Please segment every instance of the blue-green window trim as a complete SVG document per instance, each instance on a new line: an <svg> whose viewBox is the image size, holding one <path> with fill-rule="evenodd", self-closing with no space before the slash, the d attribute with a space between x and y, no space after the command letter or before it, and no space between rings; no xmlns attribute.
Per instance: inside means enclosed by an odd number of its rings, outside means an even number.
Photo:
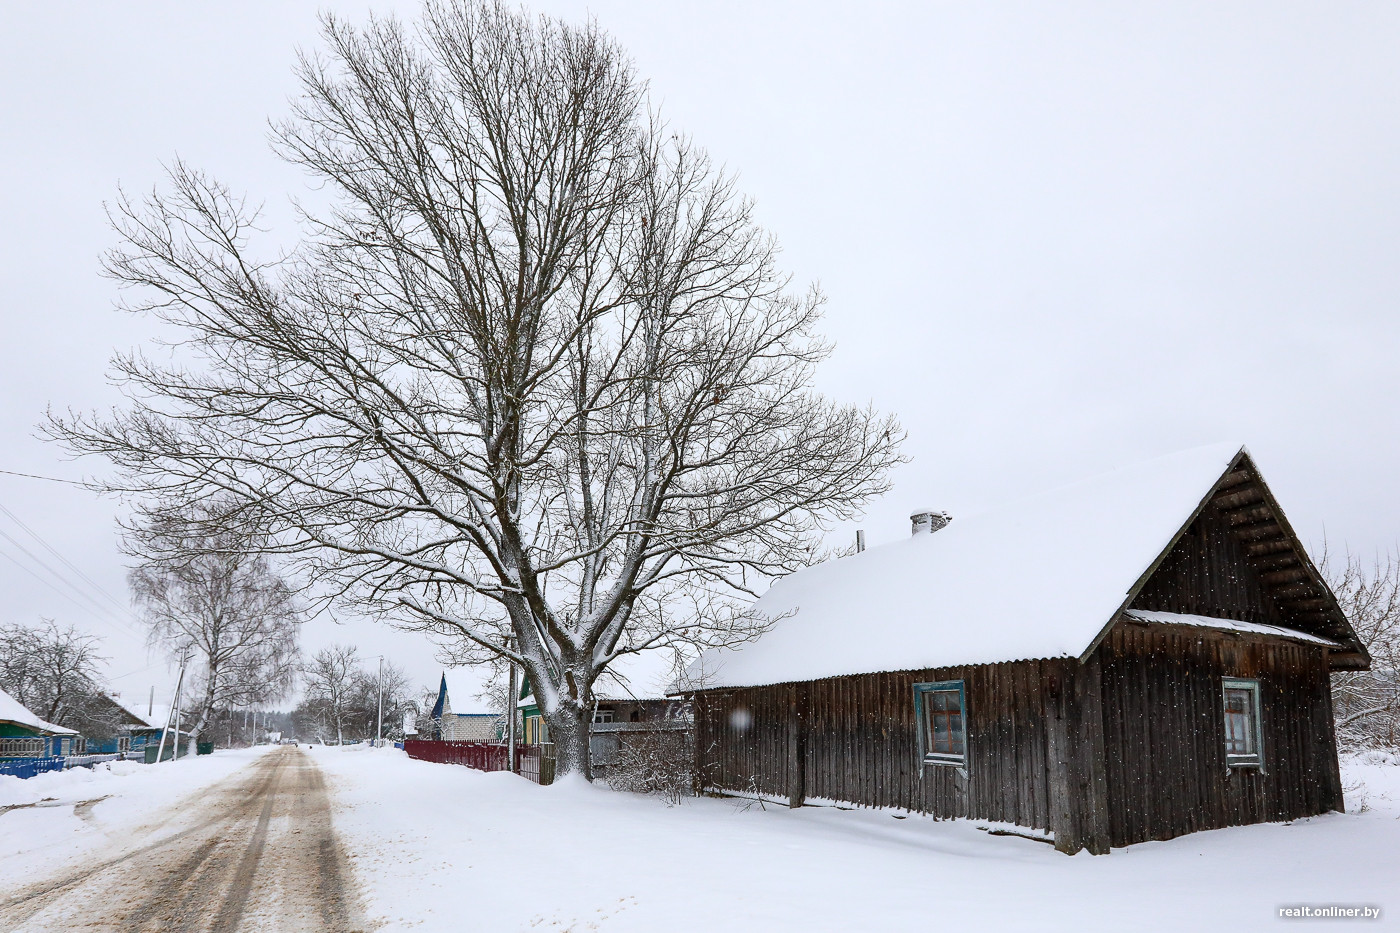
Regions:
<svg viewBox="0 0 1400 933"><path fill-rule="evenodd" d="M1227 768L1257 768L1262 773L1264 769L1264 745L1261 688L1259 679L1224 677L1222 681L1222 704L1224 708L1225 726L1226 760ZM1240 753L1231 749L1231 691L1246 691L1249 695L1248 708L1252 714L1252 721L1247 726L1252 732L1253 748Z"/></svg>
<svg viewBox="0 0 1400 933"><path fill-rule="evenodd" d="M956 767L965 772L967 764L967 711L964 680L914 684L915 718L919 758L923 765L944 765ZM928 748L927 731L925 720L927 705L933 694L956 694L961 728L961 754L953 754L934 751Z"/></svg>

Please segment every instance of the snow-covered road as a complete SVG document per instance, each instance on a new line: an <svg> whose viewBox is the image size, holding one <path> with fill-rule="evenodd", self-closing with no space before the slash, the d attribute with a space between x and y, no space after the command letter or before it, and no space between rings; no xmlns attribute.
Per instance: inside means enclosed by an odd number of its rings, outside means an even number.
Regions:
<svg viewBox="0 0 1400 933"><path fill-rule="evenodd" d="M38 806L17 805L32 816L28 831L52 832L63 814L45 815L69 805L75 817L108 841L72 854L55 873L19 872L19 860L10 860L0 880L0 930L24 933L64 929L230 933L237 931L312 932L362 930L352 882L347 881L321 773L309 756L295 748L277 748L251 759L242 755L241 768L220 778L221 769L180 762L147 769L144 778L197 783L195 789L170 806L111 775L95 775L78 786L109 793L81 801L41 800ZM102 833L102 805L128 797L128 812L139 812L144 802L147 821ZM26 828L17 821L3 828L8 843ZM14 809L0 815L5 822L25 815ZM197 787L199 777L216 778L211 784Z"/></svg>

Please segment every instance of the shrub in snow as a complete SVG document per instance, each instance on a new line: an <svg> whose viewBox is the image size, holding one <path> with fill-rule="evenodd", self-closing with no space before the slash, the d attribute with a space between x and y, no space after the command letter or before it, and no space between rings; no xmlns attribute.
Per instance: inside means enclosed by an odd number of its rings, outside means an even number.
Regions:
<svg viewBox="0 0 1400 933"><path fill-rule="evenodd" d="M689 730L679 731L625 733L617 751L606 772L606 781L612 789L661 797L669 805L677 805L682 798L693 795L694 736Z"/></svg>

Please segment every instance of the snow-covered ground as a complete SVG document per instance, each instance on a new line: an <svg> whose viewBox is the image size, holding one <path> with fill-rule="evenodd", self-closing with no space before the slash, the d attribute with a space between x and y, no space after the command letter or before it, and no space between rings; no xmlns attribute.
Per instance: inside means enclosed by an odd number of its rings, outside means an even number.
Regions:
<svg viewBox="0 0 1400 933"><path fill-rule="evenodd" d="M28 882L79 859L136 828L158 820L168 808L198 806L197 792L237 771L273 746L227 751L149 766L132 760L42 774L27 780L0 774L0 882Z"/></svg>
<svg viewBox="0 0 1400 933"><path fill-rule="evenodd" d="M1383 928L1400 916L1400 758L1375 755L1343 765L1350 812L1294 822L1228 829L1117 850L1109 857L1063 856L1039 842L984 833L975 821L936 822L916 815L819 807L797 809L720 799L687 800L679 806L575 783L543 789L514 776L409 760L400 751L359 747L308 751L327 776L338 833L375 923L383 930L745 931L912 930L950 922L985 929L1099 930L1276 929L1279 906L1345 904L1381 906ZM20 779L0 777L0 882L23 883L82 860L139 827L155 824L172 807L199 807L202 791L252 761L266 749L227 752L157 767L128 763ZM1357 921L1313 921L1327 928Z"/></svg>
<svg viewBox="0 0 1400 933"><path fill-rule="evenodd" d="M688 800L679 807L576 783L543 789L514 776L414 761L393 750L316 748L312 754L329 776L339 833L367 897L369 914L386 930L761 931L912 930L952 925L985 929L1098 930L1275 929L1280 905L1379 904L1384 928L1400 915L1400 762L1380 756L1346 762L1349 814L1210 832L1122 849L1106 857L1067 857L1036 841L987 835L975 821L940 822L887 812L814 807L797 810L717 799ZM1358 921L1312 921L1325 927Z"/></svg>

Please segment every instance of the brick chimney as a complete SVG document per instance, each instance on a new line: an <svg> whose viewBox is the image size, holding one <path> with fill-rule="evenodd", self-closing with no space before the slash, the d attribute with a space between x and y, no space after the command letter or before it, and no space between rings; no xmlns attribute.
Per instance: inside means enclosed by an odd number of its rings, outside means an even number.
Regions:
<svg viewBox="0 0 1400 933"><path fill-rule="evenodd" d="M922 509L911 512L911 533L915 536L922 534L930 534L941 529L950 523L952 518L947 512Z"/></svg>

